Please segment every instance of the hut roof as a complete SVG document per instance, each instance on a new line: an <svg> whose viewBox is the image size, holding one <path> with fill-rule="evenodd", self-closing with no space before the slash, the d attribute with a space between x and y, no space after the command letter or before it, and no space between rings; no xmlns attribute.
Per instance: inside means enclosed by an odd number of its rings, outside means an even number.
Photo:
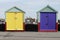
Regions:
<svg viewBox="0 0 60 40"><path fill-rule="evenodd" d="M53 8L48 5L46 7L39 11L37 12L57 12L57 11L53 9Z"/></svg>
<svg viewBox="0 0 60 40"><path fill-rule="evenodd" d="M12 7L12 8L5 12L23 12L26 13L20 9L16 7Z"/></svg>

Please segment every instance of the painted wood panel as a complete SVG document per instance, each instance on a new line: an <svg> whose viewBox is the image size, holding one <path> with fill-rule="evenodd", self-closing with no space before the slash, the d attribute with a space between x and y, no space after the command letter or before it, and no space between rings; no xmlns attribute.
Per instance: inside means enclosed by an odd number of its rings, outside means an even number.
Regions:
<svg viewBox="0 0 60 40"><path fill-rule="evenodd" d="M40 30L44 29L48 29L48 24L47 26L48 22L48 17L47 19L48 14L46 13L47 14L42 13L40 16L40 20L41 18L40 23L41 23L40 26Z"/></svg>
<svg viewBox="0 0 60 40"><path fill-rule="evenodd" d="M56 30L56 13L52 12L44 12L46 13L42 12L40 15L40 30Z"/></svg>
<svg viewBox="0 0 60 40"><path fill-rule="evenodd" d="M24 17L24 13L20 13L22 12L18 13L20 12L16 13L6 13L6 24L7 22L6 26L6 30L24 30L23 27L23 23L24 19L23 21Z"/></svg>
<svg viewBox="0 0 60 40"><path fill-rule="evenodd" d="M16 16L17 20L16 18L16 26L17 30L24 30L23 27L24 15L24 13L17 13Z"/></svg>
<svg viewBox="0 0 60 40"><path fill-rule="evenodd" d="M6 30L15 30L15 25L16 25L14 17L15 17L15 14L13 13L6 13Z"/></svg>
<svg viewBox="0 0 60 40"><path fill-rule="evenodd" d="M48 14L49 18L49 25L48 29L55 30L56 30L56 13L50 13Z"/></svg>

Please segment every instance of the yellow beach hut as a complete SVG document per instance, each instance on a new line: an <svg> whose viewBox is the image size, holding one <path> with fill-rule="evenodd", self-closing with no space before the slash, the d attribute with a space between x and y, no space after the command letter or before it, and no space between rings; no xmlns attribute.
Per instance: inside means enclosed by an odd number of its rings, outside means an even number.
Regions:
<svg viewBox="0 0 60 40"><path fill-rule="evenodd" d="M9 31L23 31L24 29L24 14L25 12L20 9L16 7L14 7L12 8L7 11L6 12L6 30Z"/></svg>

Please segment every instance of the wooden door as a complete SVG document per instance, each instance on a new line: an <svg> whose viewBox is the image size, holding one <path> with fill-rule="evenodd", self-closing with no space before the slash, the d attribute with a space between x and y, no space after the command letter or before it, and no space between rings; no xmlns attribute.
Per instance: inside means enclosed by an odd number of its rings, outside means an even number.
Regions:
<svg viewBox="0 0 60 40"><path fill-rule="evenodd" d="M17 13L16 16L17 20L16 18L16 29L19 30L25 30L23 29L23 25L24 15L23 17L24 13Z"/></svg>
<svg viewBox="0 0 60 40"><path fill-rule="evenodd" d="M6 13L6 30L15 30L15 25L16 25L15 21L14 17L15 19L15 13Z"/></svg>
<svg viewBox="0 0 60 40"><path fill-rule="evenodd" d="M46 13L41 13L40 16L40 30L47 30L48 28L48 14Z"/></svg>
<svg viewBox="0 0 60 40"><path fill-rule="evenodd" d="M40 31L55 31L56 29L56 13L52 12L45 12L44 14L44 12L40 14Z"/></svg>
<svg viewBox="0 0 60 40"><path fill-rule="evenodd" d="M54 13L49 13L49 25L48 29L51 30L56 30L56 14Z"/></svg>

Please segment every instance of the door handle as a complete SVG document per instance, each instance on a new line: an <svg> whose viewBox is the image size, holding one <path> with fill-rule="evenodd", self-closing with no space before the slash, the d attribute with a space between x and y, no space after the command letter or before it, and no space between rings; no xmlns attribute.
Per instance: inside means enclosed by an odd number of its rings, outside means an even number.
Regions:
<svg viewBox="0 0 60 40"><path fill-rule="evenodd" d="M48 17L47 15L46 17Z"/></svg>
<svg viewBox="0 0 60 40"><path fill-rule="evenodd" d="M49 23L45 24L48 25L48 24Z"/></svg>
<svg viewBox="0 0 60 40"><path fill-rule="evenodd" d="M13 18L16 20L17 18L18 17Z"/></svg>

